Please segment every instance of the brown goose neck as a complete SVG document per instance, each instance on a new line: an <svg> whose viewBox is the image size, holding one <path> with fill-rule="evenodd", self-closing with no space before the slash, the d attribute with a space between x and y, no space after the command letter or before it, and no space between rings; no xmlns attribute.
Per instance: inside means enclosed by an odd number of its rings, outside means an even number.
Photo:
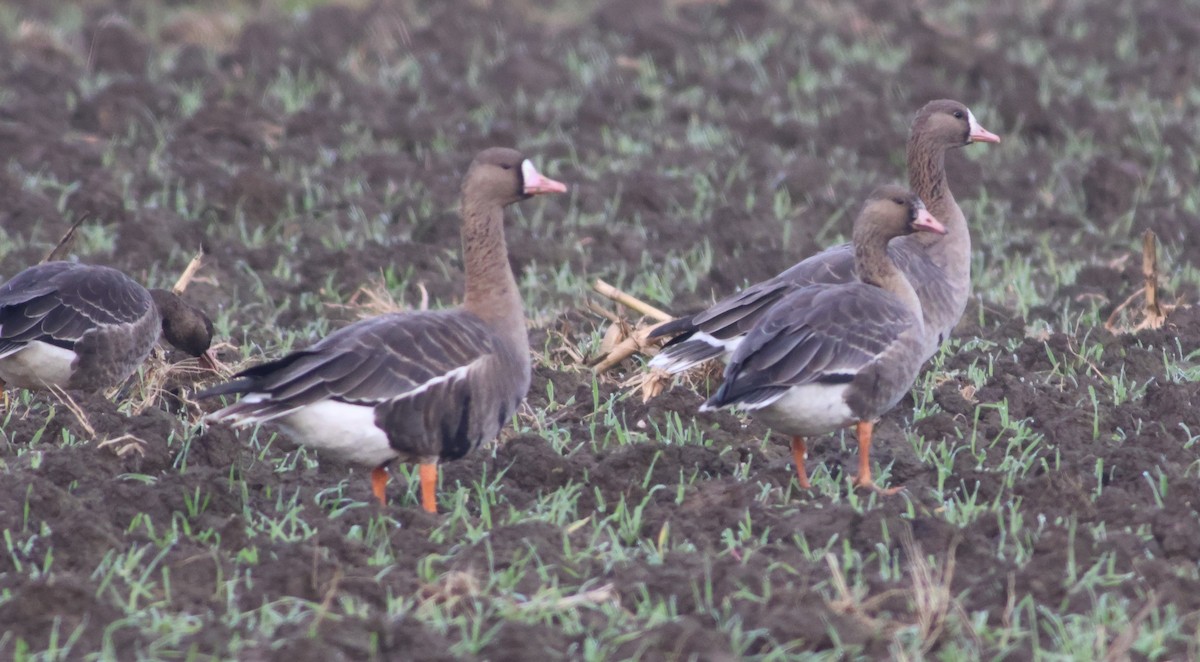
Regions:
<svg viewBox="0 0 1200 662"><path fill-rule="evenodd" d="M892 237L876 228L867 226L862 228L856 228L854 235L855 268L860 280L864 283L883 289L895 295L909 308L921 316L921 305L912 285L891 259L888 250L888 243Z"/></svg>
<svg viewBox="0 0 1200 662"><path fill-rule="evenodd" d="M504 230L504 210L501 205L476 202L465 196L462 205L463 224L461 233L466 284L465 289L464 307L487 321L522 316L521 302L514 276L509 265Z"/></svg>
<svg viewBox="0 0 1200 662"><path fill-rule="evenodd" d="M937 217L936 210L944 205L946 200L953 204L953 196L949 188L945 168L945 153L947 148L944 143L940 143L927 133L917 130L912 133L907 147L906 158L910 186Z"/></svg>
<svg viewBox="0 0 1200 662"><path fill-rule="evenodd" d="M856 228L853 238L855 267L860 279L865 283L886 289L893 276L902 276L888 254L887 245L889 238L877 229L868 226L861 228Z"/></svg>

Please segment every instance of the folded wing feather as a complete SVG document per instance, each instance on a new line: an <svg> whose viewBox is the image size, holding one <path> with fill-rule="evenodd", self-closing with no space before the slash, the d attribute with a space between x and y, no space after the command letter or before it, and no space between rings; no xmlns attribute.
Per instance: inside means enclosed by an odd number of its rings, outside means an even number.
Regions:
<svg viewBox="0 0 1200 662"><path fill-rule="evenodd" d="M780 303L741 343L725 372L725 381L705 406L709 409L732 405L762 405L778 397L791 387L815 383L845 383L860 371L881 357L914 322L914 315L896 299L881 289L858 283L832 287L820 286L798 289Z"/></svg>
<svg viewBox="0 0 1200 662"><path fill-rule="evenodd" d="M477 317L462 311L438 311L387 315L365 320L339 330L309 348L243 371L231 382L197 394L199 398L231 393L248 393L242 401L211 414L211 420L229 420L245 423L261 422L282 416L300 407L327 399L363 405L373 405L420 395L440 384L466 379L495 349L496 341L491 331Z"/></svg>

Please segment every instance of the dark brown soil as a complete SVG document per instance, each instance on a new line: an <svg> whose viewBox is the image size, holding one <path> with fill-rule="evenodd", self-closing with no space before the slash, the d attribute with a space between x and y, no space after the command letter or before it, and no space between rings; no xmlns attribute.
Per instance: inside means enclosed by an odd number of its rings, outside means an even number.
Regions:
<svg viewBox="0 0 1200 662"><path fill-rule="evenodd" d="M572 186L572 196L536 202L542 227L516 223L508 231L517 273L568 264L577 274L632 280L632 276L708 240L717 258L670 306L682 311L772 274L834 238L821 231L827 221L877 181L847 183L833 154L854 154L854 172L885 173L889 180L912 113L927 100L949 95L988 110L989 128L1004 134L1017 128L1035 155L1005 171L988 171L962 151L949 155L952 185L959 199L1003 201L1013 228L1011 244L978 246L983 265L1047 242L1088 265L1049 300L1101 302L1102 319L1141 284L1137 259L1122 261L1135 238L1156 229L1175 264L1200 263L1195 214L1177 205L1178 190L1194 187L1195 101L1187 101L1200 66L1188 53L1200 36L1194 12L1182 1L1126 10L1054 2L1037 23L1004 2L967 22L989 32L977 40L941 27L894 2L871 2L860 10L825 4L782 12L774 2L601 2L584 17L536 8L537 3L434 3L418 11L405 2L318 7L305 18L266 12L198 46L184 39L201 28L159 20L175 3L89 2L77 35L36 32L0 37L0 228L19 247L0 252L0 274L8 276L37 261L82 213L116 238L77 254L144 278L179 270L197 246L211 256L189 295L211 311L233 310L235 343L255 346L270 325L303 332L313 313L294 302L310 293L325 301L347 297L394 265L410 271L434 302L454 302L460 282L454 202L462 169L480 147L513 143ZM383 572L349 531L377 526L378 512L365 506L336 512L324 492L344 481L344 497L371 503L363 471L327 462L277 472L272 460L293 449L284 440L261 452L247 434L193 425L195 404L153 407L135 416L100 396L76 396L100 439L130 434L144 441L144 453L119 456L67 438L92 441L85 428L50 396L38 395L2 423L0 526L29 545L0 553L0 657L22 641L44 651L53 637L78 632L71 656L111 651L119 660L152 655L152 627L124 619L129 579L111 573L111 556L145 548L169 575L170 591L142 597L158 609L202 615L170 650L227 656L231 639L247 642L241 659L546 659L581 658L587 636L556 623L477 615L482 628L497 628L480 650L450 652L465 636L437 630L414 616L388 617L391 600L422 597L447 603L446 586L430 586L428 572L444 577L498 573L534 552L551 576L527 573L512 590L532 596L544 584L611 586L630 613L646 603L671 604L675 618L615 638L609 658L735 660L781 648L797 651L859 650L868 659L889 656L896 627L917 623L912 579L882 573L857 578L878 601L852 610L832 588L830 567L821 549L841 557L931 559L955 567L948 589L965 612L1004 627L1030 610L1089 615L1099 599L1066 579L1098 566L1132 613L1149 602L1167 606L1195 633L1200 612L1200 382L1164 372L1164 352L1178 358L1200 346L1196 309L1179 309L1162 330L1113 337L1101 328L1040 338L999 301L971 306L957 335L986 341L946 357L929 414L912 421L915 398L907 398L878 427L873 458L908 495L865 503L796 488L790 455L765 429L729 414L696 414L703 395L679 385L642 405L634 393L614 404L617 421L650 437L644 444L590 443L617 437L615 426L595 422L593 377L582 367L538 365L528 401L531 412L547 408L547 384L553 384L555 424L567 431L566 447L536 433L508 434L498 447L443 467L444 492L487 476L507 509L533 509L541 496L581 485L575 518L608 518L619 503L642 508L628 539L606 543L652 547L663 534L694 549L612 564L576 552L593 544L589 528L496 519L486 537L470 543L418 508L402 479L393 481L388 535L398 562ZM1004 45L1037 33L1052 57L1101 62L1107 86L1180 102L1194 114L1159 128L1162 153L1132 140L1143 134L1130 115L1081 94L1039 95L1039 72ZM223 617L232 599L242 611L296 599L313 603L352 597L362 615L288 623L267 636ZM880 37L911 49L900 69L837 62L830 45ZM857 455L851 437L819 440L811 449L809 472L845 483ZM276 540L248 518L294 500L295 518L320 529L302 542ZM534 348L582 339L600 322L573 310L532 330ZM318 77L310 99L299 110L267 92L280 74ZM1055 171L1056 159L1080 129L1112 152ZM844 68L839 78L814 94L782 92L798 69ZM906 441L956 439L948 476ZM627 63L585 84L567 62L599 56ZM379 82L380 63L411 58L421 85ZM796 203L788 246L772 213L772 197L784 190ZM772 35L758 63L711 45ZM1141 58L1121 60L1111 30L1133 19ZM954 520L944 504L967 496L996 507L971 521ZM978 643L990 658L1029 659L1030 641ZM1077 201L1066 211L1039 195L1039 183L1058 177ZM655 431L696 420L705 443L681 443ZM719 201L696 219L694 175L704 175ZM253 586L228 587L244 550L255 550ZM723 144L688 139L695 123L714 122L732 138ZM644 155L619 154L609 130L654 143ZM440 205L423 213L394 193L419 185ZM1153 659L1187 659L1197 653L1183 639L1168 639ZM1083 342L1102 345L1069 377L1058 363L1079 355ZM18 3L21 16L48 22L54 15L39 3ZM545 296L562 310L581 307L583 292ZM1121 373L1135 389L1118 403L1108 380ZM164 535L172 526L210 532L220 541ZM386 238L355 229L362 218L384 219ZM609 376L596 385L601 403L623 390ZM532 104L557 89L570 90L572 103ZM641 69L656 67L666 94L643 82ZM1174 167L1194 180L1174 183L1151 175ZM967 370L997 362L974 389ZM354 315L336 307L325 312L336 328ZM1054 307L1034 308L1030 318L1058 321ZM735 642L726 629L732 613L746 635ZM142 202L168 189L177 205ZM1085 26L1088 38L1071 37L1061 26ZM493 115L485 130L476 111L489 107ZM309 207L310 185L327 194ZM28 184L35 173L58 188ZM189 520L197 495L209 501Z"/></svg>

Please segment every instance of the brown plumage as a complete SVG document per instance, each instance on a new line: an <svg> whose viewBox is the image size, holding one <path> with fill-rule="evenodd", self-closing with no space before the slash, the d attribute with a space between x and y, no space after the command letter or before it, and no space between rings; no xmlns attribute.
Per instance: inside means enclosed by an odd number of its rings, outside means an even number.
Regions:
<svg viewBox="0 0 1200 662"><path fill-rule="evenodd" d="M117 269L66 262L47 262L24 270L0 286L0 381L13 386L36 389L50 387L98 391L123 382L148 356L161 333L175 346L195 356L206 356L212 337L212 322L198 309L165 290L148 290ZM187 329L187 334L175 333L176 329Z"/></svg>
<svg viewBox="0 0 1200 662"><path fill-rule="evenodd" d="M922 341L924 359L934 354L962 315L970 292L970 236L966 220L946 182L944 162L945 151L976 142L999 142L999 137L982 128L966 105L950 100L937 100L925 105L913 120L906 152L910 186L928 206L928 210L946 226L946 235L922 233L898 238L888 247L893 261L913 284L922 306L925 330ZM651 336L673 338L650 364L675 374L707 360L722 356L728 358L752 327L776 304L795 289L817 283L847 283L856 281L852 245L843 244L813 255L772 279L753 285L718 302L704 311L669 322L656 329Z"/></svg>
<svg viewBox="0 0 1200 662"><path fill-rule="evenodd" d="M943 235L947 230L928 213L918 196L898 186L881 186L870 195L854 225L853 260L861 282L838 284L818 284L793 290L766 314L734 352L724 374L724 383L702 408L711 409L734 406L751 411L754 417L776 430L791 436L800 485L809 487L804 465L805 437L822 434L858 422L860 451L857 486L874 489L869 460L870 432L875 421L898 402L910 388L924 359L921 353L924 334L920 301L912 284L889 257L888 243L893 239L918 233Z"/></svg>
<svg viewBox="0 0 1200 662"><path fill-rule="evenodd" d="M241 401L210 414L206 419L243 425L275 421L297 442L344 460L372 467L373 493L385 505L386 465L397 459L421 464L422 506L436 513L437 462L458 459L496 436L527 393L530 382L530 353L521 299L508 259L503 227L505 206L538 194L565 192L566 186L540 175L529 160L513 149L493 148L478 154L463 180L461 204L466 290L463 306L452 310L389 314L358 322L337 331L310 347L241 372L231 381L197 394L201 398L224 394L245 394Z"/></svg>

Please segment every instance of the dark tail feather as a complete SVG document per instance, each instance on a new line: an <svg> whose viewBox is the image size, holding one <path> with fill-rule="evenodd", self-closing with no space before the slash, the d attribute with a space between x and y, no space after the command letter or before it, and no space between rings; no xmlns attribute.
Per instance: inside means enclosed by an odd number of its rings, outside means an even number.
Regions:
<svg viewBox="0 0 1200 662"><path fill-rule="evenodd" d="M726 380L710 398L700 407L700 411L712 411L731 406L735 406L745 410L751 410L759 408L775 400L785 391L787 387L768 386L756 387L743 385L734 380Z"/></svg>
<svg viewBox="0 0 1200 662"><path fill-rule="evenodd" d="M222 395L246 393L260 390L259 385L264 379L287 367L302 357L307 356L308 352L300 350L278 359L264 362L236 373L231 380L208 388L193 394L194 399L202 399Z"/></svg>
<svg viewBox="0 0 1200 662"><path fill-rule="evenodd" d="M661 352L652 359L650 366L663 369L672 374L680 373L704 362L721 356L726 351L723 347L715 346L702 340L694 340L678 344L668 343Z"/></svg>
<svg viewBox="0 0 1200 662"><path fill-rule="evenodd" d="M662 324L657 327L649 334L648 338L651 339L669 336L673 337L685 334L689 335L697 329L693 322L693 316L689 315L678 318Z"/></svg>
<svg viewBox="0 0 1200 662"><path fill-rule="evenodd" d="M192 397L198 400L222 395L246 393L254 390L254 386L258 380L248 377L242 377L207 388L192 394Z"/></svg>

